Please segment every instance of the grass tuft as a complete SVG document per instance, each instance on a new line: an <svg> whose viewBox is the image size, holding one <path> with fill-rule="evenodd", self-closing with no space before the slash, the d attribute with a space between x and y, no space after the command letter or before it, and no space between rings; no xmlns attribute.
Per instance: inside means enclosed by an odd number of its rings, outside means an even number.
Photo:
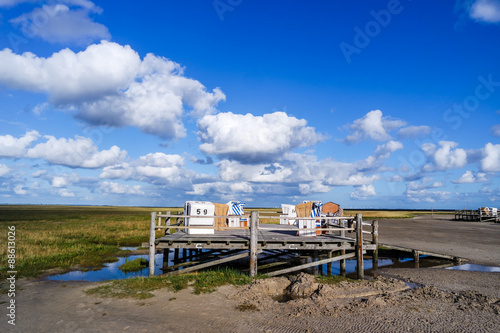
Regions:
<svg viewBox="0 0 500 333"><path fill-rule="evenodd" d="M148 267L149 261L143 258L138 258L130 261L126 261L125 263L118 267L121 271L126 272L136 272Z"/></svg>
<svg viewBox="0 0 500 333"><path fill-rule="evenodd" d="M166 288L171 291L176 292L185 289L189 286L193 287L193 293L197 294L214 292L218 287L229 284L234 285L250 284L253 279L241 272L231 269L219 269L221 270L207 271L197 273L166 276L148 277L150 278L139 277L122 280L115 280L94 288L87 290L86 293L90 295L96 295L102 297L127 298L144 299L149 298L154 296L152 292L156 290Z"/></svg>
<svg viewBox="0 0 500 333"><path fill-rule="evenodd" d="M330 275L332 276L316 276L316 282L324 284L329 284L331 285L338 284L344 281L351 282L358 282L358 280L354 280L347 277L340 276L334 275Z"/></svg>

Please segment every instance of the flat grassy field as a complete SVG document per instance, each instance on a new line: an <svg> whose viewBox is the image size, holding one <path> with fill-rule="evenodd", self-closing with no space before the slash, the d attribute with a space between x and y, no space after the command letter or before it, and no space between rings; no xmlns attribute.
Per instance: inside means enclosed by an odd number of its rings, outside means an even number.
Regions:
<svg viewBox="0 0 500 333"><path fill-rule="evenodd" d="M177 213L183 210L178 207L163 208L153 207L74 206L40 205L0 205L0 233L2 242L0 248L0 277L4 279L9 269L8 264L8 237L10 228L15 227L15 269L18 273L18 277L36 277L48 269L57 268L64 270L68 270L75 267L82 269L90 269L99 267L106 262L113 261L115 255L120 254L120 247L127 246L140 246L142 242L147 242L149 237L150 212L155 211ZM364 219L387 218L404 218L430 212L401 211L346 211L345 215L363 214ZM269 216L279 216L279 209L273 208L245 208L245 213L255 210ZM279 223L279 219L268 219L262 218L261 223ZM157 237L161 236L162 231L158 231Z"/></svg>
<svg viewBox="0 0 500 333"><path fill-rule="evenodd" d="M427 210L344 210L344 216L353 216L356 214L362 214L363 220L384 219L391 219L412 218L419 215L424 215L432 213ZM435 215L441 214L445 215L454 214L454 211L450 210L440 210L432 212Z"/></svg>
<svg viewBox="0 0 500 333"><path fill-rule="evenodd" d="M5 205L0 207L0 230L2 242L0 260L0 276L4 277L8 268L7 242L8 228L15 227L15 250L16 258L15 269L19 276L33 277L39 275L48 269L59 268L66 270L76 266L83 268L99 267L104 263L113 260L109 258L120 252L119 247L124 246L137 246L148 240L150 212L159 208L125 207L63 206L29 205L25 206Z"/></svg>

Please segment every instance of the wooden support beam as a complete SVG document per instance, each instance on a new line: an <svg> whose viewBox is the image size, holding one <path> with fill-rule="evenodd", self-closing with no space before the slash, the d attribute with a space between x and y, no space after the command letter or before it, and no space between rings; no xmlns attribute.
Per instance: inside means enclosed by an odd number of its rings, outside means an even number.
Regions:
<svg viewBox="0 0 500 333"><path fill-rule="evenodd" d="M414 261L417 263L419 262L420 256L420 251L416 250L413 250Z"/></svg>
<svg viewBox="0 0 500 333"><path fill-rule="evenodd" d="M356 214L356 219L355 217L356 225L356 252L357 266L356 264L357 277L360 281L364 279L364 273L363 250L363 230L362 215L360 214Z"/></svg>
<svg viewBox="0 0 500 333"><path fill-rule="evenodd" d="M317 261L315 261L301 265L281 270L268 273L266 274L269 276L275 276L289 273L320 265L331 262L355 257L357 253L350 253L348 254L342 255Z"/></svg>
<svg viewBox="0 0 500 333"><path fill-rule="evenodd" d="M372 252L372 266L374 270L378 269L378 223L379 225L378 220L373 220L372 223L372 243L375 247L375 248Z"/></svg>
<svg viewBox="0 0 500 333"><path fill-rule="evenodd" d="M328 263L327 264L327 275L330 276L332 275L332 263L330 262ZM333 251L329 251L328 254L327 253L329 259L333 257Z"/></svg>
<svg viewBox="0 0 500 333"><path fill-rule="evenodd" d="M169 263L169 255L170 249L163 249L163 261L162 266L163 270L164 270L168 269Z"/></svg>
<svg viewBox="0 0 500 333"><path fill-rule="evenodd" d="M246 253L242 253L219 259L189 267L184 269L171 272L166 275L174 275L191 272L194 271L212 266L221 264L239 259L244 258L249 256L249 252L244 252Z"/></svg>
<svg viewBox="0 0 500 333"><path fill-rule="evenodd" d="M167 217L165 219L165 226L170 226L171 224L171 220L170 215L171 215L170 211L167 211L165 215L167 215ZM170 234L173 232L171 231L173 230L165 228L165 235Z"/></svg>
<svg viewBox="0 0 500 333"><path fill-rule="evenodd" d="M440 258L452 260L459 262L462 261L467 261L467 259L449 255L436 253L427 251L418 250L419 256L424 255ZM393 245L383 243L379 243L381 247L399 251L412 253L417 250L415 249L409 248Z"/></svg>
<svg viewBox="0 0 500 333"><path fill-rule="evenodd" d="M151 212L150 228L149 243L149 277L154 276L155 254L156 250L155 248L156 226L156 217L157 213L155 212Z"/></svg>
<svg viewBox="0 0 500 333"><path fill-rule="evenodd" d="M258 247L257 239L258 217L258 211L252 211L250 221L250 242L249 246L250 256L250 276L254 278L257 274L257 245Z"/></svg>

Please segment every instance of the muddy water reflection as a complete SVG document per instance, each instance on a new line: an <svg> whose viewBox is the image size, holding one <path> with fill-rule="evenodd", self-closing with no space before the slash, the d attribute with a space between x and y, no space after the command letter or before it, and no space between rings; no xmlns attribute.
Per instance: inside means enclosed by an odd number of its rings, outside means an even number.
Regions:
<svg viewBox="0 0 500 333"><path fill-rule="evenodd" d="M63 274L55 275L47 277L48 280L67 281L103 281L141 276L148 277L148 268L135 272L122 272L118 267L127 262L139 258L143 258L148 260L148 255L132 255L124 257L117 257L118 261L111 263L107 263L102 269L85 271L74 271ZM389 267L402 268L429 267L440 265L448 261L437 260L421 256L419 263L415 263L413 258L403 257L399 257L393 258L389 257L379 258L378 263L378 268L391 268ZM155 275L161 275L163 266L163 254L155 254ZM346 276L353 276L356 271L356 260L346 260ZM312 268L304 271L313 274L318 274L327 275L327 264L319 266L320 268ZM365 275L372 275L373 264L371 259L364 259ZM246 270L249 264L244 260L242 260L230 266L236 269ZM179 262L174 256L174 251L170 251L168 257L168 266L172 266ZM340 275L340 262L332 262L332 275ZM286 254L281 258L274 259L279 262L284 257L290 259ZM260 270L258 272L264 274L270 271ZM307 259L310 263L314 258L310 257ZM133 250L136 248L122 248L125 249ZM192 256L189 260L196 260Z"/></svg>
<svg viewBox="0 0 500 333"><path fill-rule="evenodd" d="M446 268L446 269L455 270L475 271L482 272L500 272L500 267L491 266L487 266L472 264L463 264L465 265L460 265Z"/></svg>
<svg viewBox="0 0 500 333"><path fill-rule="evenodd" d="M148 255L132 255L127 257L118 257L118 261L111 263L106 263L102 269L85 271L73 271L63 274L55 275L47 277L48 280L67 281L104 281L118 279L126 279L126 278L142 276L147 277L148 275L148 268L145 268L139 271L126 273L117 268L126 262L140 258L148 259ZM163 262L163 255L157 254L155 257L155 275L160 275Z"/></svg>

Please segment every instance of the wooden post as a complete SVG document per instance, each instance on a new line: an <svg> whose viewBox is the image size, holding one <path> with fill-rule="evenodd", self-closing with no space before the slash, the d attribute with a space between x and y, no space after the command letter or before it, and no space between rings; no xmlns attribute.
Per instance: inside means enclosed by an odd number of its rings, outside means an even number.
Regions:
<svg viewBox="0 0 500 333"><path fill-rule="evenodd" d="M165 226L170 226L171 224L171 217L170 219L171 212L169 211L166 212L167 217L165 219ZM172 229L167 229L166 227L165 231L165 235L170 234L172 233Z"/></svg>
<svg viewBox="0 0 500 333"><path fill-rule="evenodd" d="M332 263L330 262L328 263L327 264L327 274L328 276L332 276ZM328 251L327 257L329 258L329 259L333 257L333 251Z"/></svg>
<svg viewBox="0 0 500 333"><path fill-rule="evenodd" d="M256 211L252 211L251 213L250 226L250 242L249 246L250 254L250 276L254 278L257 274L257 239L258 217L258 212Z"/></svg>
<svg viewBox="0 0 500 333"><path fill-rule="evenodd" d="M315 262L319 260L318 256L318 252L319 251L315 250L313 251L313 255L311 259L311 262ZM313 266L313 274L315 275L319 275L321 267L319 265L317 266Z"/></svg>
<svg viewBox="0 0 500 333"><path fill-rule="evenodd" d="M357 262L357 277L359 280L363 280L364 278L363 252L363 237L362 228L363 230L362 223L362 215L360 214L356 214L356 250L357 256L356 254Z"/></svg>
<svg viewBox="0 0 500 333"><path fill-rule="evenodd" d="M174 265L180 264L179 263L179 254L180 250L179 248L175 248L174 251Z"/></svg>
<svg viewBox="0 0 500 333"><path fill-rule="evenodd" d="M151 212L150 228L149 247L149 277L154 276L155 254L156 251L155 247L156 227L156 217L157 213L155 212Z"/></svg>
<svg viewBox="0 0 500 333"><path fill-rule="evenodd" d="M343 259L341 260L340 261L340 275L344 277L346 276L346 261L347 260ZM345 255L346 254L346 250L344 249L342 250L341 251L341 255Z"/></svg>
<svg viewBox="0 0 500 333"><path fill-rule="evenodd" d="M375 250L373 250L372 257L372 263L373 269L378 269L378 220L373 220L372 223L372 242L375 246Z"/></svg>
<svg viewBox="0 0 500 333"><path fill-rule="evenodd" d="M170 248L169 250L168 248L163 250L163 264L162 266L164 271L168 269L169 263L169 256Z"/></svg>
<svg viewBox="0 0 500 333"><path fill-rule="evenodd" d="M413 250L413 254L415 263L419 263L419 251L417 250Z"/></svg>

